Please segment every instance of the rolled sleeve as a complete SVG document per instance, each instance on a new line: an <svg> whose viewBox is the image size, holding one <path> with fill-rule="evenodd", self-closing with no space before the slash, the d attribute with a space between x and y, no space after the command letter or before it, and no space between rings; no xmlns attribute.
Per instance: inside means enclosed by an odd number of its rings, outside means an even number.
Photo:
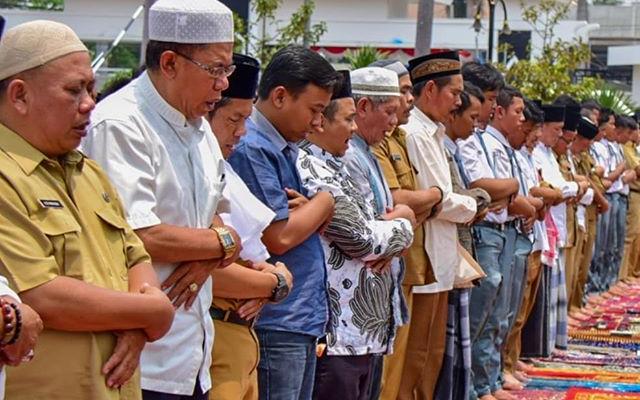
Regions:
<svg viewBox="0 0 640 400"><path fill-rule="evenodd" d="M229 162L250 190L262 203L266 205L275 213L274 222L287 219L289 216L288 199L283 184L280 180L275 155L269 154L266 150L262 148L241 143L231 156Z"/></svg>
<svg viewBox="0 0 640 400"><path fill-rule="evenodd" d="M82 148L89 156L97 161L109 176L125 207L127 220L133 229L140 229L160 224L161 220L155 212L157 201L154 189L156 177L156 172L150 155L154 153L149 149L150 141L145 138L140 128L131 123L123 121L106 120L90 127L91 131Z"/></svg>
<svg viewBox="0 0 640 400"><path fill-rule="evenodd" d="M17 194L3 178L0 183L0 223L0 274L8 280L11 288L19 293L41 285L61 275L60 267L54 255L54 250L51 240L43 231L36 221L31 219L26 208Z"/></svg>

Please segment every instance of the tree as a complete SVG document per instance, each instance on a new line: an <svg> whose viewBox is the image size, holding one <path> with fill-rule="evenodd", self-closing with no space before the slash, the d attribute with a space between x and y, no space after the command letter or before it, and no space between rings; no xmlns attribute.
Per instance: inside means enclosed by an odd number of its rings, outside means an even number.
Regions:
<svg viewBox="0 0 640 400"><path fill-rule="evenodd" d="M365 46L355 50L349 50L345 52L345 58L350 65L351 69L356 69L366 67L375 61L389 58L387 53L378 51L376 48L369 46Z"/></svg>
<svg viewBox="0 0 640 400"><path fill-rule="evenodd" d="M555 39L554 34L555 26L568 14L571 3L561 0L541 0L539 4L523 8L523 19L531 25L534 32L542 37L543 45L539 55L527 60L520 60L508 69L504 64L499 67L504 71L507 82L517 87L528 97L548 102L553 100L561 94L567 94L581 99L588 97L601 83L598 78L586 77L579 81L575 77L577 70L590 61L591 55L589 47L580 40L571 42Z"/></svg>
<svg viewBox="0 0 640 400"><path fill-rule="evenodd" d="M15 8L22 9L43 10L60 11L64 10L64 0L0 0L0 8L11 9Z"/></svg>
<svg viewBox="0 0 640 400"><path fill-rule="evenodd" d="M276 11L281 4L282 0L255 0L250 4L256 16L256 22L249 25L244 34L240 33L236 38L236 47L244 47L247 52L254 54L262 66L266 66L275 52L284 47L291 44L305 45L312 45L318 42L320 38L327 30L326 23L322 22L311 25L310 21L315 8L314 0L306 0L291 16L287 24L283 25L276 20ZM267 27L275 26L275 34L269 35ZM256 25L260 32L257 36L251 33Z"/></svg>
<svg viewBox="0 0 640 400"><path fill-rule="evenodd" d="M434 15L434 0L419 0L418 9L417 22L416 27L415 56L424 55L430 53L432 38L432 30Z"/></svg>

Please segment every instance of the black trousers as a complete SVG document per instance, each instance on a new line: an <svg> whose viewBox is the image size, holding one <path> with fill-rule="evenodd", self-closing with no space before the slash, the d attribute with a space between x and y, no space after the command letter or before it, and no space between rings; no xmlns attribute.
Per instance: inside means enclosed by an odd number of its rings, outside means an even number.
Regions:
<svg viewBox="0 0 640 400"><path fill-rule="evenodd" d="M313 398L315 400L369 400L371 387L371 380L373 377L373 355L349 356L331 356L325 355L317 360Z"/></svg>
<svg viewBox="0 0 640 400"><path fill-rule="evenodd" d="M146 390L142 390L142 396L143 400L208 400L208 392L203 393L198 379L197 378L195 385L194 393L191 395L180 395L165 393L158 392Z"/></svg>

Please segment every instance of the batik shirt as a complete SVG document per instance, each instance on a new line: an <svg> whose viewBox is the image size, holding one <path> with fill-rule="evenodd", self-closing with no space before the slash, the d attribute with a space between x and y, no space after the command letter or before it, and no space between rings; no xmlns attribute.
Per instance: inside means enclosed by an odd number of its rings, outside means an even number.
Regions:
<svg viewBox="0 0 640 400"><path fill-rule="evenodd" d="M342 160L311 143L304 141L299 144L297 166L302 183L311 197L321 191L327 191L333 194L335 201L334 215L321 238L325 255L330 305L330 313L327 338L328 355L359 355L379 353L387 353L392 347L392 340L395 329L400 323L396 318L393 311L395 301L396 283L391 272L380 274L372 272L366 265L367 261L398 256L412 244L413 233L410 221L401 218L388 221L379 218L371 203L366 200L344 168Z"/></svg>

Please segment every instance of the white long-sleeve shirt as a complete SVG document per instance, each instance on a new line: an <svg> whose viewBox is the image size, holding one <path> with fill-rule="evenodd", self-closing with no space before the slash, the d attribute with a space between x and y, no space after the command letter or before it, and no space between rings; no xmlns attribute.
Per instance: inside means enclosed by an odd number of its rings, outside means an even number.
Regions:
<svg viewBox="0 0 640 400"><path fill-rule="evenodd" d="M456 269L460 261L460 257L457 251L458 238L456 224L470 222L474 217L477 210L475 200L471 197L459 194L453 192L450 171L444 144L445 128L442 124L438 124L433 121L417 108L413 108L408 124L401 127L406 131L407 151L410 160L417 172L416 177L419 188L426 189L435 186L441 187L444 195L441 212L434 218L428 220L424 223L425 233L425 248L432 264L437 281L431 285L417 286L413 288L413 293L436 293L451 290L453 286Z"/></svg>

